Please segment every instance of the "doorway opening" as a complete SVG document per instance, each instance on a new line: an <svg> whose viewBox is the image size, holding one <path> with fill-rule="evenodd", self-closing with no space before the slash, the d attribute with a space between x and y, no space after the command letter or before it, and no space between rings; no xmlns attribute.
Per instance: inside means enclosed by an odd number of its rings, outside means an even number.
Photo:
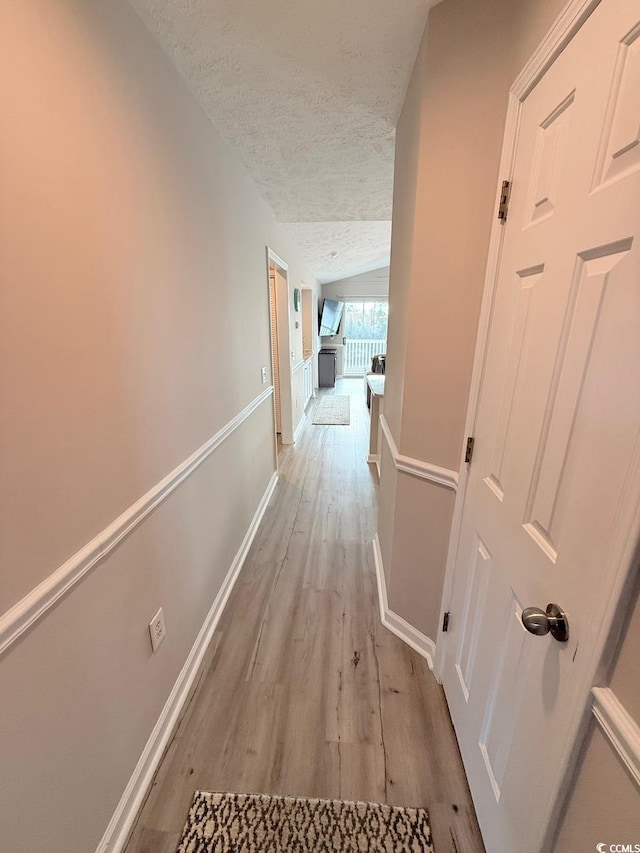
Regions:
<svg viewBox="0 0 640 853"><path fill-rule="evenodd" d="M289 294L288 267L286 263L267 247L268 280L272 381L274 388L274 419L276 439L276 455L279 444L293 444L293 436L291 402L291 377L289 337Z"/></svg>

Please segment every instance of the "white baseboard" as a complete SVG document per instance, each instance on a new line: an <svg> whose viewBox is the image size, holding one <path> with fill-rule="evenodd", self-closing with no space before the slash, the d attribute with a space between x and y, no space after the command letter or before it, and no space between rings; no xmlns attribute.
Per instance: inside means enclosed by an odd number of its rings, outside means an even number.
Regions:
<svg viewBox="0 0 640 853"><path fill-rule="evenodd" d="M380 456L376 454L368 454L367 459L367 464L374 464L376 468L378 476L378 481L380 481L381 475L381 469Z"/></svg>
<svg viewBox="0 0 640 853"><path fill-rule="evenodd" d="M124 848L140 808L187 700L205 654L252 543L278 480L278 474L274 473L260 502L245 536L177 679L101 841L95 853L120 853Z"/></svg>
<svg viewBox="0 0 640 853"><path fill-rule="evenodd" d="M383 564L378 535L376 534L373 543L374 559L376 574L381 623L419 654L426 659L428 666L432 671L436 648L435 643L390 609L388 603Z"/></svg>
<svg viewBox="0 0 640 853"><path fill-rule="evenodd" d="M293 441L294 445L296 443L303 428L307 420L307 415L305 411L302 416L294 433Z"/></svg>

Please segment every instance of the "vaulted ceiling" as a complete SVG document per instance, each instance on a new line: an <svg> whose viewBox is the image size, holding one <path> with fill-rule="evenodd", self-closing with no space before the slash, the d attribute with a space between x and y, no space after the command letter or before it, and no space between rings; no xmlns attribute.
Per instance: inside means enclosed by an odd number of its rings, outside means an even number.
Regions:
<svg viewBox="0 0 640 853"><path fill-rule="evenodd" d="M182 0L130 0L151 32L167 52L223 138L235 150L321 282L333 280L388 264L389 258L395 128L425 23L430 0Z"/></svg>

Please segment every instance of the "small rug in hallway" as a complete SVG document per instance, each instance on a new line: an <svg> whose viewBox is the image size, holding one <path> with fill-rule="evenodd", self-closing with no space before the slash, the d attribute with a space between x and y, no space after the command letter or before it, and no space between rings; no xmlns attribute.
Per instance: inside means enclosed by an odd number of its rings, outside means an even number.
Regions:
<svg viewBox="0 0 640 853"><path fill-rule="evenodd" d="M322 397L316 408L313 420L313 424L320 425L350 425L350 396L335 395Z"/></svg>
<svg viewBox="0 0 640 853"><path fill-rule="evenodd" d="M345 853L434 853L427 810L360 802L224 793L211 793L196 791L177 853L290 853Z"/></svg>

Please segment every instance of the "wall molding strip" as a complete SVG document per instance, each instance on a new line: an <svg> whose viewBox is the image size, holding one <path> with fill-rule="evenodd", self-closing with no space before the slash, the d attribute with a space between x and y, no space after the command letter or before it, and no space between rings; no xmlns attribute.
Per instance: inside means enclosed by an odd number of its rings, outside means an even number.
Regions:
<svg viewBox="0 0 640 853"><path fill-rule="evenodd" d="M634 779L636 786L640 787L640 727L620 702L614 692L608 688L592 688L592 694L593 700L592 711L600 727Z"/></svg>
<svg viewBox="0 0 640 853"><path fill-rule="evenodd" d="M104 558L196 469L266 400L273 394L273 386L269 386L220 430L95 537L0 617L0 655L6 652L15 641L41 618L47 611Z"/></svg>
<svg viewBox="0 0 640 853"><path fill-rule="evenodd" d="M426 659L428 666L432 671L436 649L435 642L415 628L403 618L389 609L383 563L378 534L376 534L373 543L373 548L381 623L389 630L402 640L419 654Z"/></svg>
<svg viewBox="0 0 640 853"><path fill-rule="evenodd" d="M379 420L380 425L397 470L415 477L439 484L457 492L459 476L458 472L451 469L444 468L437 465L400 454L384 415L381 414Z"/></svg>
<svg viewBox="0 0 640 853"><path fill-rule="evenodd" d="M275 472L271 478L238 551L218 592L151 734L107 828L97 848L96 853L120 853L125 847L137 815L180 717L183 708L188 699L206 652L250 548L277 483L279 477Z"/></svg>

